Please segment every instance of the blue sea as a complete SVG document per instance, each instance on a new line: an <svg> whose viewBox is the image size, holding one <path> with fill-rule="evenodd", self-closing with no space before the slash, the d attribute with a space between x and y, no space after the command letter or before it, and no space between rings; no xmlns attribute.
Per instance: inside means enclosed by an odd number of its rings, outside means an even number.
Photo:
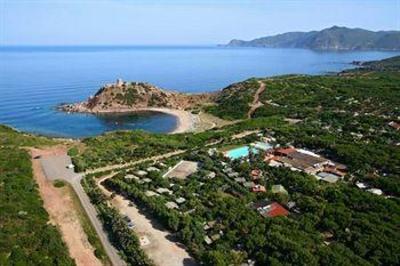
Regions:
<svg viewBox="0 0 400 266"><path fill-rule="evenodd" d="M57 111L56 106L61 103L70 103L84 100L95 93L103 84L114 82L118 78L128 81L145 81L166 89L190 93L197 93L219 90L232 83L252 77L262 77L286 74L322 74L354 67L350 63L354 60L360 61L375 60L393 56L400 53L367 51L357 52L321 52L299 49L231 48L213 46L191 47L156 47L122 46L118 47L99 46L95 47L0 47L0 124L5 124L23 131L52 136L79 138L101 134L108 131L123 129L141 129L153 132L171 132L176 126L176 118L170 115L158 113L144 113L121 115L110 115L68 114Z"/></svg>

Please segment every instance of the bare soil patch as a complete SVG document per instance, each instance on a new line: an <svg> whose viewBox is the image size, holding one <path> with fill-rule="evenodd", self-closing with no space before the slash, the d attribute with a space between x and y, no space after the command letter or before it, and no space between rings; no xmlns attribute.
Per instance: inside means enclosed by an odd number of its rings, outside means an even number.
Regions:
<svg viewBox="0 0 400 266"><path fill-rule="evenodd" d="M58 188L54 186L52 182L46 179L46 177L42 170L42 169L39 159L32 159L33 174L39 186L39 191L44 203L44 207L49 214L51 223L58 227L61 232L64 241L68 247L70 256L74 259L77 265L103 265L94 255L94 249L89 242L88 239L80 222L78 213L75 208L74 201L71 193L73 193L72 189L67 185ZM32 158L39 156L43 157L48 156L65 154L66 150L64 146L56 146L56 147L44 150L35 149L31 149Z"/></svg>
<svg viewBox="0 0 400 266"><path fill-rule="evenodd" d="M135 225L134 232L141 238L143 238L144 245L140 246L153 261L158 266L193 266L197 265L193 258L188 254L183 245L173 240L174 238L168 231L164 229L162 225L142 212L135 204L129 204L129 200L125 199L119 195L113 198L112 203L121 213L130 217Z"/></svg>

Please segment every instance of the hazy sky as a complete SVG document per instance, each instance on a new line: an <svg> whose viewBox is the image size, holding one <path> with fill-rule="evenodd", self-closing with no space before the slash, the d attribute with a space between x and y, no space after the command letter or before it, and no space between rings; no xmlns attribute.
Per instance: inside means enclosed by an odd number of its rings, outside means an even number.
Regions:
<svg viewBox="0 0 400 266"><path fill-rule="evenodd" d="M374 30L400 30L400 0L305 0L301 1L269 0L151 0L0 0L0 45L80 45L113 44L120 45L165 44L170 45L211 44L224 43L233 38L248 39L290 31L299 31L317 30L336 25L364 28Z"/></svg>

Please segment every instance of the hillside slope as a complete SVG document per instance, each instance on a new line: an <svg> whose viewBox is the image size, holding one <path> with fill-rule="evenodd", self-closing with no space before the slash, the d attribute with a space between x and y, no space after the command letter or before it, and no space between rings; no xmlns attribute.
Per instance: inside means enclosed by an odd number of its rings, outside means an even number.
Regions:
<svg viewBox="0 0 400 266"><path fill-rule="evenodd" d="M302 48L320 50L400 50L400 31L381 31L375 32L357 28L354 29L343 27L334 26L320 31L300 32L290 32L256 39L248 41L238 40L233 40L226 46L233 47L255 47L278 48Z"/></svg>
<svg viewBox="0 0 400 266"><path fill-rule="evenodd" d="M46 138L38 137L17 132L8 127L0 125L0 265L75 265L75 261L71 257L59 231L50 220L50 218L43 206L43 202L39 193L37 184L34 180L32 170L31 157L25 147L35 147L56 144L51 140Z"/></svg>
<svg viewBox="0 0 400 266"><path fill-rule="evenodd" d="M59 106L63 111L72 112L86 112L93 113L116 112L133 111L152 107L178 109L183 110L188 108L192 108L198 105L209 101L213 98L213 94L208 94L190 95L161 89L148 83L136 82L124 82L119 80L114 84L109 84L99 89L95 95L90 97L87 101L73 104L66 104Z"/></svg>

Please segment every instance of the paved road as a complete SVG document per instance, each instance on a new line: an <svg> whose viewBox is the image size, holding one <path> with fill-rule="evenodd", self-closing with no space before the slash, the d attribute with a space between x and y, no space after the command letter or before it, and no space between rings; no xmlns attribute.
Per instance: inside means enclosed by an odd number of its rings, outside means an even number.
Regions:
<svg viewBox="0 0 400 266"><path fill-rule="evenodd" d="M121 168L132 166L133 166L140 163L150 161L154 161L166 158L184 153L187 150L179 150L164 154L146 158L126 163L122 164L116 164L90 170L88 170L83 174L90 174L102 172L111 170L115 170Z"/></svg>
<svg viewBox="0 0 400 266"><path fill-rule="evenodd" d="M97 216L97 212L95 208L91 203L89 198L82 187L80 182L82 178L81 174L74 173L73 169L67 169L66 166L70 164L71 160L69 156L65 155L57 155L40 158L40 161L44 172L46 176L49 180L54 180L58 179L66 181L71 184L72 187L75 191L92 224L96 231L111 262L115 266L122 266L127 265L120 257L117 251L111 244L108 239L107 235L103 228L101 223Z"/></svg>

